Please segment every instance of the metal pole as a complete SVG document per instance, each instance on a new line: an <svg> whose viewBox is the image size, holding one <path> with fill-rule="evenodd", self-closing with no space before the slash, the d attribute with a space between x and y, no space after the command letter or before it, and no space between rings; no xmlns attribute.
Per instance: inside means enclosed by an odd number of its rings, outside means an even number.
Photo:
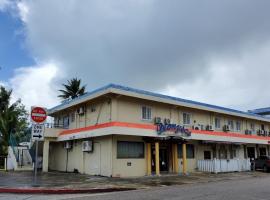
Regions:
<svg viewBox="0 0 270 200"><path fill-rule="evenodd" d="M39 143L37 139L36 141L36 147L35 160L35 164L34 168L35 166L34 173L34 184L37 185L37 171L38 157L38 143Z"/></svg>

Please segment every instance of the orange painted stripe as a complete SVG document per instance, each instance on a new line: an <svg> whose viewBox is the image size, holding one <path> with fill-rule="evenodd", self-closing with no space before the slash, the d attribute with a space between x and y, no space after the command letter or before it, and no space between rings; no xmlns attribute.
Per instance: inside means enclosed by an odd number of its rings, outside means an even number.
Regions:
<svg viewBox="0 0 270 200"><path fill-rule="evenodd" d="M214 136L231 137L245 138L252 139L266 140L270 140L270 137L266 136L268 137L263 136L251 135L247 135L238 133L234 133L230 132L231 133L225 132L208 131L196 130L192 130L191 129L192 133L199 134L210 135Z"/></svg>
<svg viewBox="0 0 270 200"><path fill-rule="evenodd" d="M132 128L145 129L152 130L156 130L156 126L152 124L141 124L137 123L121 122L110 122L106 123L95 125L90 126L82 128L73 129L67 130L62 131L59 135L60 136L71 134L78 133L86 131L89 131L102 128L113 127L119 127ZM231 137L244 138L253 139L266 140L270 141L270 137L258 136L252 135L248 135L236 133L218 132L214 131L210 131L194 130L190 129L191 132L197 134L211 135L214 136Z"/></svg>
<svg viewBox="0 0 270 200"><path fill-rule="evenodd" d="M110 122L106 123L95 125L90 126L86 127L73 129L67 130L62 131L59 136L64 135L76 133L87 131L89 131L102 128L113 127L121 127L134 128L145 129L156 130L156 126L155 125L143 124L134 123L122 122Z"/></svg>

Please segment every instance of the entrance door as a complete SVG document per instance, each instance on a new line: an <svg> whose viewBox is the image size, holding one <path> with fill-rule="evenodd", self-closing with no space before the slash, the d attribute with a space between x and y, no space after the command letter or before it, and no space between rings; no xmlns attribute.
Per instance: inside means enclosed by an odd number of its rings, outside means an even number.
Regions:
<svg viewBox="0 0 270 200"><path fill-rule="evenodd" d="M168 163L169 161L168 156L168 152L167 148L162 149L164 148L160 149L159 152L160 150L159 154L160 164L160 170L161 172L164 171L162 172L166 171L170 171L168 170L169 168L169 163Z"/></svg>
<svg viewBox="0 0 270 200"><path fill-rule="evenodd" d="M169 163L168 150L167 146L162 146L159 150L159 167L161 172L164 172L169 171ZM152 151L151 154L152 159L151 162L152 168L152 172L155 172L155 152L156 154L154 147L154 145L151 150Z"/></svg>
<svg viewBox="0 0 270 200"><path fill-rule="evenodd" d="M255 159L255 147L247 147L247 154L248 158L252 158Z"/></svg>

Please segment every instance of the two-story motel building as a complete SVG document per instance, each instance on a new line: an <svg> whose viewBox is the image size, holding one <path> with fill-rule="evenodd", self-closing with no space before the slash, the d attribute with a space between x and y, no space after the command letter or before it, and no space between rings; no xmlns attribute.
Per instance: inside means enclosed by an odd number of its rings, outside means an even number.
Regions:
<svg viewBox="0 0 270 200"><path fill-rule="evenodd" d="M255 158L260 155L270 155L269 148L270 119L260 115L183 99L112 84L106 86L72 100L63 103L49 110L49 115L54 117L54 125L46 129L43 150L43 171L54 170L71 172L76 171L87 174L117 177L144 176L154 174L159 175L163 172L171 173L190 172L197 170L199 160L211 160L215 159L226 160L237 160Z"/></svg>

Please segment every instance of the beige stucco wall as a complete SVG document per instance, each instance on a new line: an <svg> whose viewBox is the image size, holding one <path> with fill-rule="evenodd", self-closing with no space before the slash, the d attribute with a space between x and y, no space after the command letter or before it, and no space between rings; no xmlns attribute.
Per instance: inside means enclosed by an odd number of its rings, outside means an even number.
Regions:
<svg viewBox="0 0 270 200"><path fill-rule="evenodd" d="M111 176L112 172L111 170L112 160L112 156L111 152L112 146L112 140L110 136L105 137L93 138L94 149L93 152L82 152L82 140L74 140L72 149L68 150L63 148L64 142L58 142L50 143L49 169L52 170L62 171L66 171L67 151L68 153L67 172L73 172L76 168L80 173L84 173L92 175L96 175Z"/></svg>
<svg viewBox="0 0 270 200"><path fill-rule="evenodd" d="M53 116L55 121L53 122L58 125L58 118L59 120L59 125L63 124L64 120L64 117L69 117L69 129L80 128L88 126L102 123L109 122L111 118L111 100L107 98L98 98L100 99L93 100L81 105L74 106L66 110L64 110L58 113ZM80 107L84 107L86 112L82 115L78 114L77 111ZM72 122L72 115L74 115L74 119Z"/></svg>
<svg viewBox="0 0 270 200"><path fill-rule="evenodd" d="M186 112L191 114L191 122L192 122L191 126L201 124L205 126L205 127L210 124L214 125L214 122L216 117L220 118L221 122L221 128L217 131L223 131L222 127L227 124L229 120L234 120L234 130L231 131L236 133L236 121L241 122L241 129L240 133L244 134L246 129L250 129L250 125L252 122L255 126L255 130L261 129L261 124L265 124L265 130L270 131L270 124L265 122L261 123L263 122L257 120L253 120L227 115L205 111L189 108L159 103L145 100L137 99L129 97L122 96L117 99L117 112L116 116L118 121L132 122L135 123L146 123L153 124L153 119L147 121L141 119L141 106L148 106L152 108L152 118L157 117L165 118L169 118L173 123L178 123L183 124L183 113Z"/></svg>
<svg viewBox="0 0 270 200"><path fill-rule="evenodd" d="M118 159L117 156L117 141L136 141L141 142L142 140L143 142L142 137L120 136L118 136L114 135L113 138L113 155L112 153L113 159L113 177L127 177L142 176L146 175L146 147L144 148L145 150L145 154L144 158L140 159ZM131 164L131 166L126 165L129 161Z"/></svg>

